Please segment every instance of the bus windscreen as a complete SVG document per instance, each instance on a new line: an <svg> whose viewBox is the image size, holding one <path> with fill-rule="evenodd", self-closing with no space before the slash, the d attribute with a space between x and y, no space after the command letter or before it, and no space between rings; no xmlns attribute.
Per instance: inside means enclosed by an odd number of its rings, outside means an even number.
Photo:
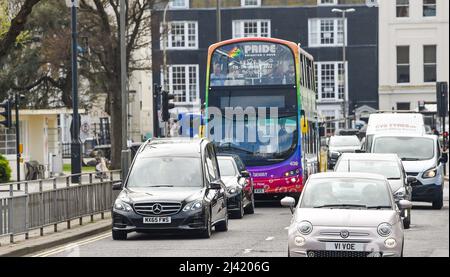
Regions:
<svg viewBox="0 0 450 277"><path fill-rule="evenodd" d="M284 45L267 42L258 42L244 42L225 45L215 50L212 57L211 64L210 87L231 86L248 86L271 85L295 85L295 71L294 56L292 50L288 47Z"/></svg>

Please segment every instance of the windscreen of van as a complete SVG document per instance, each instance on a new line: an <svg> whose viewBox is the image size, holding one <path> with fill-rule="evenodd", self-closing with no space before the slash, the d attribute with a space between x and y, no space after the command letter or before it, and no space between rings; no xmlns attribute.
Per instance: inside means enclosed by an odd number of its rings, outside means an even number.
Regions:
<svg viewBox="0 0 450 277"><path fill-rule="evenodd" d="M404 161L412 161L429 160L434 157L434 144L433 139L428 138L412 137L379 137L374 140L372 150L373 153L392 153L396 154Z"/></svg>

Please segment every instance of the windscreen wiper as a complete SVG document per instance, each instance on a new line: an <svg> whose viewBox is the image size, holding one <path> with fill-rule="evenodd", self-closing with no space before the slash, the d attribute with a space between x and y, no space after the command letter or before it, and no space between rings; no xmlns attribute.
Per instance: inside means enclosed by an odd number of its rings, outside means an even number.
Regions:
<svg viewBox="0 0 450 277"><path fill-rule="evenodd" d="M400 160L405 161L418 161L421 159L417 158L403 158Z"/></svg>
<svg viewBox="0 0 450 277"><path fill-rule="evenodd" d="M393 207L389 206L385 206L379 205L381 206L368 206L367 209L390 209Z"/></svg>
<svg viewBox="0 0 450 277"><path fill-rule="evenodd" d="M219 145L218 148L221 149L231 149L236 150L247 153L248 154L252 154L253 156L254 152L251 151L246 149L242 148L239 147L234 144L230 143L224 143L226 144Z"/></svg>
<svg viewBox="0 0 450 277"><path fill-rule="evenodd" d="M316 206L313 208L320 208L337 207L352 207L363 208L367 208L367 206L366 205L350 204L330 204L328 205Z"/></svg>

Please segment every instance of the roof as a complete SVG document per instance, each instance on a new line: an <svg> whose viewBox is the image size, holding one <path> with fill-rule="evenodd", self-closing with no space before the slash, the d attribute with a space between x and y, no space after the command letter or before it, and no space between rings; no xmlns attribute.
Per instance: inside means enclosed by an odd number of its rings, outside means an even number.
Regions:
<svg viewBox="0 0 450 277"><path fill-rule="evenodd" d="M345 172L327 172L325 173L320 173L311 175L310 178L314 179L329 178L353 178L372 179L381 180L385 181L386 177L382 175L376 174L365 173Z"/></svg>
<svg viewBox="0 0 450 277"><path fill-rule="evenodd" d="M168 139L154 139L148 140L140 150L141 156L148 157L166 157L170 156L175 157L198 157L201 152L201 148L204 142L210 142L205 139L176 138L170 138Z"/></svg>
<svg viewBox="0 0 450 277"><path fill-rule="evenodd" d="M399 157L395 154L385 154L365 153L343 153L340 158L340 159L349 160L356 160L375 161L398 161Z"/></svg>
<svg viewBox="0 0 450 277"><path fill-rule="evenodd" d="M376 134L374 137L374 139L380 137L401 137L420 138L426 138L433 139L437 139L439 138L435 135L429 135L423 134L425 135L415 134L408 134L397 132L399 133L390 133Z"/></svg>

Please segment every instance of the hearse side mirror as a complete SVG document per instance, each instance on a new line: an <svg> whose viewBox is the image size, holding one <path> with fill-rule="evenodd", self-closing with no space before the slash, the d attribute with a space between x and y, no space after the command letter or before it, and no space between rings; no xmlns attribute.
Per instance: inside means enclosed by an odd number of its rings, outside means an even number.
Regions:
<svg viewBox="0 0 450 277"><path fill-rule="evenodd" d="M441 163L446 164L448 161L448 153L443 153L439 161Z"/></svg>
<svg viewBox="0 0 450 277"><path fill-rule="evenodd" d="M412 176L408 176L407 179L407 183L410 184L414 183L418 181L416 177Z"/></svg>
<svg viewBox="0 0 450 277"><path fill-rule="evenodd" d="M245 178L249 178L250 177L250 173L246 170L242 170L244 171L241 171L241 176Z"/></svg>
<svg viewBox="0 0 450 277"><path fill-rule="evenodd" d="M121 190L122 190L122 184L121 182L117 182L116 184L115 182L112 186L112 190L116 191Z"/></svg>
<svg viewBox="0 0 450 277"><path fill-rule="evenodd" d="M291 211L291 213L294 213L294 209L296 202L294 198L290 197L286 197L281 200L281 205L284 207L289 207Z"/></svg>
<svg viewBox="0 0 450 277"><path fill-rule="evenodd" d="M217 181L213 181L209 183L209 189L218 190L220 190L222 188L222 184L221 184L220 180L215 180Z"/></svg>

